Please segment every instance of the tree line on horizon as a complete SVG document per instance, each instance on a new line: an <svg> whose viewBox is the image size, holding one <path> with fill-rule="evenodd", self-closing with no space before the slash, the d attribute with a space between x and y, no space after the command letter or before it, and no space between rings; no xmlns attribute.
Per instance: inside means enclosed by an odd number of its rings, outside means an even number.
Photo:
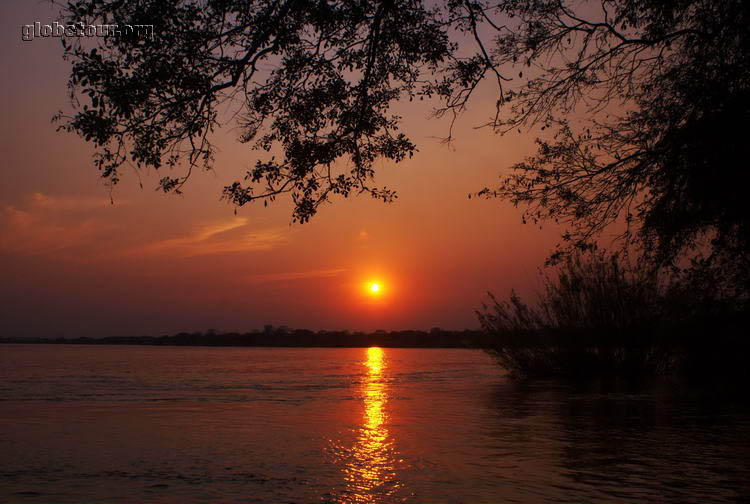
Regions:
<svg viewBox="0 0 750 504"><path fill-rule="evenodd" d="M0 343L39 343L50 344L151 345L178 346L249 346L278 347L370 347L374 346L398 348L465 348L478 346L483 337L483 332L475 330L454 331L434 328L429 331L411 330L389 331L379 330L368 332L342 330L342 331L291 329L285 326L275 327L267 324L263 330L242 333L211 330L160 336L107 336L99 338L86 337L70 338L30 338L10 337L0 338Z"/></svg>

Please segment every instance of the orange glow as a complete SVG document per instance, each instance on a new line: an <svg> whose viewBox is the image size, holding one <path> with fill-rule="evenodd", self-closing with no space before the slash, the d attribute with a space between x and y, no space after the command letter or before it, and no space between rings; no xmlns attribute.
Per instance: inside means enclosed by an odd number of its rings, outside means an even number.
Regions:
<svg viewBox="0 0 750 504"><path fill-rule="evenodd" d="M194 173L180 197L154 192L163 173L127 170L113 191L96 182L98 175L92 164L91 146L50 126L49 114L65 106L68 68L56 51L40 51L41 44L17 44L12 51L14 72L25 77L8 81L6 114L13 126L3 150L5 165L26 167L0 183L0 291L18 302L1 320L5 332L32 337L167 334L217 327L242 333L261 328L261 323L316 330L337 328L358 331L478 327L475 313L488 289L500 294L514 289L526 298L536 292L532 273L558 244L561 229L548 222L543 229L523 224L519 210L508 201L468 199L466 195L496 184L500 173L536 151L535 133L497 135L489 128L474 129L496 105L497 91L490 85L478 87L475 104L456 122L451 148L436 140L448 135L450 121L426 118L436 103L404 100L394 106L393 113L404 118L402 131L419 146L414 156L397 165L386 159L377 161L375 186L397 190L399 198L390 205L365 196L332 198L307 225L291 224L289 197L282 197L272 205L249 204L237 209L217 201L226 185L243 178L247 167L266 160L266 153L247 149L247 145L237 142L236 122L229 113L209 139L218 147L212 173ZM2 13L10 26L21 26L36 14L25 11L27 2L15 2ZM117 287L102 297L102 279ZM169 289L171 302L165 306L162 295Z"/></svg>

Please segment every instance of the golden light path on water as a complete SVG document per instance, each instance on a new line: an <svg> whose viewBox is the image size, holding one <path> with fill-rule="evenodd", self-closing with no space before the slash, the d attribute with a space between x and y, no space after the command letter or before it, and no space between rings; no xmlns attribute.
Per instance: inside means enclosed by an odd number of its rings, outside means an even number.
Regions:
<svg viewBox="0 0 750 504"><path fill-rule="evenodd" d="M387 429L388 411L387 407L388 395L388 386L384 374L387 363L384 352L381 348L373 347L367 350L367 359L365 363L367 373L363 381L361 391L364 404L363 424L359 430L356 441L347 458L344 468L346 483L346 498L339 502L362 503L372 503L389 502L401 485L397 478L397 460L392 440Z"/></svg>

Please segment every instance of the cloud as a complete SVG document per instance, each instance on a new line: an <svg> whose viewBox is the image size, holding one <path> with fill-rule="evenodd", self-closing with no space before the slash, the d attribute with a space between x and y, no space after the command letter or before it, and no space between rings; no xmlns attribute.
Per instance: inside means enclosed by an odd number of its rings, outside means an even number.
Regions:
<svg viewBox="0 0 750 504"><path fill-rule="evenodd" d="M102 244L104 235L111 233L117 228L110 223L92 218L78 219L72 222L66 220L66 216L56 202L51 203L39 193L39 197L33 196L26 208L7 205L0 207L0 251L8 253L41 255L50 254L58 255L63 252L80 249L91 251Z"/></svg>
<svg viewBox="0 0 750 504"><path fill-rule="evenodd" d="M35 192L28 196L29 206L46 210L67 212L92 210L96 209L105 208L113 204L120 205L126 205L131 202L119 199L115 201L108 198L76 197L61 197L48 195L40 192Z"/></svg>
<svg viewBox="0 0 750 504"><path fill-rule="evenodd" d="M183 235L160 239L150 239L146 237L151 229L139 228L138 232L128 225L128 216L119 211L114 213L97 211L111 206L107 200L96 198L57 197L41 193L33 193L23 198L20 205L0 205L0 252L27 255L49 255L87 261L105 257L163 256L184 257L270 250L289 240L291 231L285 227L266 229L252 229L247 218L231 218L191 227Z"/></svg>
<svg viewBox="0 0 750 504"><path fill-rule="evenodd" d="M94 211L112 206L111 200L97 197L62 197L45 194L41 192L35 192L22 197L18 205L0 205L0 251L5 253L33 255L70 255L77 257L84 253L90 256L112 247L110 238L119 230L118 226ZM118 200L116 205L127 204L130 202Z"/></svg>
<svg viewBox="0 0 750 504"><path fill-rule="evenodd" d="M274 228L262 230L248 230L248 219L236 217L229 220L224 220L199 226L187 235L156 241L131 249L128 255L141 254L165 254L186 257L214 254L261 251L270 250L287 241L290 233L287 228Z"/></svg>
<svg viewBox="0 0 750 504"><path fill-rule="evenodd" d="M258 284L263 283L270 283L295 280L302 280L314 278L326 278L335 277L347 271L346 269L329 269L327 270L313 270L302 272L286 272L270 274L264 274L254 275L247 277L249 282Z"/></svg>

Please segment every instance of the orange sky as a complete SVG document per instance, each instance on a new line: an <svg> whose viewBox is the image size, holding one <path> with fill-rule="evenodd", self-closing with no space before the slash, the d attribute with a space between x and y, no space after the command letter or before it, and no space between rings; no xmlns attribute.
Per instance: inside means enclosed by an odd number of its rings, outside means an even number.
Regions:
<svg viewBox="0 0 750 504"><path fill-rule="evenodd" d="M21 25L58 19L46 3L13 0L0 3L4 110L0 186L0 336L88 336L158 334L209 329L247 331L269 324L300 328L369 330L443 327L454 329L478 327L474 313L488 289L504 297L512 287L525 294L538 287L536 271L557 241L558 229L521 224L520 212L507 203L466 199L469 193L496 182L498 175L533 149L531 135L495 136L491 131L472 129L490 116L496 96L488 85L460 122L452 148L441 144L434 138L446 135L448 123L429 119L430 106L411 104L398 110L405 118L403 128L420 150L412 159L394 166L382 163L377 182L397 190L400 198L390 206L364 197L338 200L322 209L308 225L290 224L291 206L284 200L267 207L249 204L234 214L232 207L218 200L223 186L241 177L256 158L248 146L235 142L236 133L227 128L213 138L220 147L213 173L195 173L180 197L153 191L161 174L141 173L142 190L135 172L127 173L114 192L114 206L91 161L92 147L71 134L56 132L50 116L66 104L67 64L61 60L59 39L21 40ZM377 302L363 296L363 282L378 278L384 290Z"/></svg>

